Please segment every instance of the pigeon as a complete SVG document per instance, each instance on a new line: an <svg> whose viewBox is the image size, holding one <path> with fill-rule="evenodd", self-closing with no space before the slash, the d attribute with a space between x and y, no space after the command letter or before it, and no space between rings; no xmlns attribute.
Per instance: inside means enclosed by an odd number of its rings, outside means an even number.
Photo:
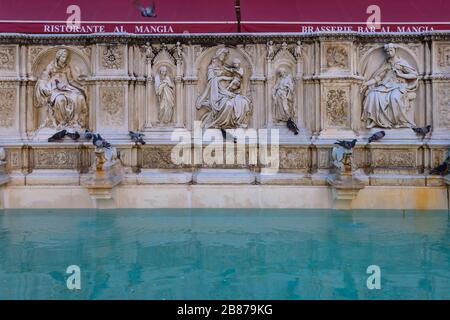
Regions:
<svg viewBox="0 0 450 320"><path fill-rule="evenodd" d="M150 6L145 7L137 0L135 2L135 4L141 13L142 16L147 17L156 17L155 10L155 5L154 3Z"/></svg>
<svg viewBox="0 0 450 320"><path fill-rule="evenodd" d="M98 148L110 148L111 146L111 144L109 143L101 137L101 135L97 133L93 135L93 145L97 147Z"/></svg>
<svg viewBox="0 0 450 320"><path fill-rule="evenodd" d="M299 131L298 127L297 126L294 121L293 122L291 118L289 118L286 123L288 129L294 133L294 135L298 135Z"/></svg>
<svg viewBox="0 0 450 320"><path fill-rule="evenodd" d="M86 129L83 134L83 138L87 140L91 140L93 138L94 134L94 133Z"/></svg>
<svg viewBox="0 0 450 320"><path fill-rule="evenodd" d="M132 141L136 144L141 143L139 144L145 145L146 143L143 139L142 137L144 137L144 134L137 132L129 131L129 134Z"/></svg>
<svg viewBox="0 0 450 320"><path fill-rule="evenodd" d="M65 129L63 130L58 132L53 135L49 138L48 137L48 142L53 142L60 141L66 136L67 132Z"/></svg>
<svg viewBox="0 0 450 320"><path fill-rule="evenodd" d="M385 136L385 131L379 131L375 133L370 137L368 139L368 143L369 143L380 140L381 139Z"/></svg>
<svg viewBox="0 0 450 320"><path fill-rule="evenodd" d="M223 139L226 140L227 138L227 133L225 129L221 128L220 128L222 135ZM232 135L233 139L233 142L236 143L237 143L237 138L233 136Z"/></svg>
<svg viewBox="0 0 450 320"><path fill-rule="evenodd" d="M420 135L422 136L422 140L431 130L431 125L427 125L426 127L414 128L411 129L418 135Z"/></svg>
<svg viewBox="0 0 450 320"><path fill-rule="evenodd" d="M442 176L446 175L447 174L449 169L448 163L447 161L430 170L430 174L438 174Z"/></svg>
<svg viewBox="0 0 450 320"><path fill-rule="evenodd" d="M356 145L357 139L353 139L352 141L339 140L333 144L336 144L343 147L344 148L350 150Z"/></svg>
<svg viewBox="0 0 450 320"><path fill-rule="evenodd" d="M226 140L226 130L222 128L220 128L222 135L223 139Z"/></svg>
<svg viewBox="0 0 450 320"><path fill-rule="evenodd" d="M71 133L73 132L67 132L66 135L71 138L71 139L76 141L77 140L80 138L80 134L79 133L75 131L76 132Z"/></svg>

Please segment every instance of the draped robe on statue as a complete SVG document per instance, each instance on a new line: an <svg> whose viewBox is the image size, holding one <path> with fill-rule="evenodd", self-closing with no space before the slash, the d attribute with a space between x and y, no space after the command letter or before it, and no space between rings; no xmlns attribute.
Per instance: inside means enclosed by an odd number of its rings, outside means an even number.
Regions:
<svg viewBox="0 0 450 320"><path fill-rule="evenodd" d="M84 117L87 109L86 102L86 97L83 90L74 85L71 68L65 61L61 62L59 60L62 53L58 52L55 58L55 61L51 62L43 72L35 87L35 96L37 107L48 107L48 119L42 126L55 127L64 127L68 126L85 127L85 121Z"/></svg>
<svg viewBox="0 0 450 320"><path fill-rule="evenodd" d="M363 120L367 121L367 128L379 127L384 128L402 128L415 126L414 122L408 117L408 112L411 106L411 102L415 97L415 91L417 87L418 72L405 60L396 56L390 61L386 61L375 73L373 78L377 81L373 88L368 89L364 102Z"/></svg>
<svg viewBox="0 0 450 320"><path fill-rule="evenodd" d="M203 93L201 94L197 103L197 108L205 107L209 110L202 118L202 126L206 128L220 128L224 129L233 128L245 128L247 127L251 111L251 103L249 99L241 94L227 90L227 84L232 80L232 74L228 68L224 66L224 62L214 58L208 68L207 75L207 85Z"/></svg>

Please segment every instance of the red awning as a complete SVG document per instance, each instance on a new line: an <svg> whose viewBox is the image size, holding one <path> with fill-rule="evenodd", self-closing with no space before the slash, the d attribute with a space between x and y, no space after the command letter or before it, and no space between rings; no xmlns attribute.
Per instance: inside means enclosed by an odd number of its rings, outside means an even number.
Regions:
<svg viewBox="0 0 450 320"><path fill-rule="evenodd" d="M35 33L73 33L124 32L138 34L189 33L228 33L237 31L237 25L234 4L234 0L213 1L209 0L0 0L0 32ZM80 8L81 23L78 29L71 26L67 26L66 21L74 12L66 13L70 5L76 5Z"/></svg>
<svg viewBox="0 0 450 320"><path fill-rule="evenodd" d="M313 1L291 0L241 0L241 32L288 32L349 31L370 32L374 29L367 29L367 20L374 12L367 13L368 6L376 5L380 8L381 28L374 30L380 32L423 32L435 30L450 30L450 0L317 0Z"/></svg>

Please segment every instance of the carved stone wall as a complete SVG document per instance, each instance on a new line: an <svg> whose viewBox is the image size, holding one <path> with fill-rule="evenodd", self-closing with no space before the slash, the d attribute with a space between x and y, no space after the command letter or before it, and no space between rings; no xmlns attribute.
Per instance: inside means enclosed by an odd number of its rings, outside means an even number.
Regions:
<svg viewBox="0 0 450 320"><path fill-rule="evenodd" d="M198 35L138 37L122 35L84 36L70 37L60 36L50 37L10 35L0 38L0 145L6 145L8 157L8 170L27 173L37 169L86 169L86 155L76 155L79 150L68 143L49 145L43 140L36 140L36 134L52 110L51 98L43 107L37 107L36 92L37 84L46 77L45 71L55 63L57 52L65 48L70 56L67 65L74 78L68 83L79 89L75 96L84 96L87 107L85 114L87 128L101 133L112 143L123 149L128 167L138 171L142 169L195 170L203 165L175 165L171 159L171 148L178 142L171 139L173 129L186 129L193 140L195 123L202 120L208 111L204 106L210 103L211 74L215 77L214 67L228 78L220 85L231 94L226 103L232 106L249 106L247 129L279 129L280 142L280 171L305 173L315 184L323 184L321 176L330 170L330 151L336 139L358 139L354 157L358 168L368 175L399 174L416 175L425 181L430 168L441 162L450 145L450 38L448 34L379 35L331 34L288 36L283 35L245 36ZM362 90L365 82L376 80L371 89L379 85L379 69L388 59L385 45L391 43L395 48L395 60L418 79L402 99L408 99L406 112L415 126L432 125L432 132L423 140L407 126L383 128L387 136L381 141L368 146L367 138L381 127L369 128L363 114L367 91ZM292 135L284 122L274 119L274 92L282 68L292 88L287 105L292 106L291 116L300 129L299 135ZM136 148L128 137L129 130L144 132L147 145ZM258 172L264 165L245 165L203 166L218 168L245 168ZM227 49L228 56L215 66L221 49ZM167 117L161 116L160 104L173 110ZM237 126L242 125L240 117L232 122ZM204 92L203 106L197 107ZM168 85L158 93L159 85Z"/></svg>

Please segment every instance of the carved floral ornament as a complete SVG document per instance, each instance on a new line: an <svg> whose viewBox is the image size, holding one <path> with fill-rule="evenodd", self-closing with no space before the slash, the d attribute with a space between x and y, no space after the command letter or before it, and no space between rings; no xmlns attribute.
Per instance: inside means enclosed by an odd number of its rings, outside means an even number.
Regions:
<svg viewBox="0 0 450 320"><path fill-rule="evenodd" d="M0 47L0 70L14 70L15 68L15 52L14 54L15 49L12 47Z"/></svg>
<svg viewBox="0 0 450 320"><path fill-rule="evenodd" d="M122 69L123 61L123 52L122 48L116 45L107 45L102 47L102 65L104 69Z"/></svg>

